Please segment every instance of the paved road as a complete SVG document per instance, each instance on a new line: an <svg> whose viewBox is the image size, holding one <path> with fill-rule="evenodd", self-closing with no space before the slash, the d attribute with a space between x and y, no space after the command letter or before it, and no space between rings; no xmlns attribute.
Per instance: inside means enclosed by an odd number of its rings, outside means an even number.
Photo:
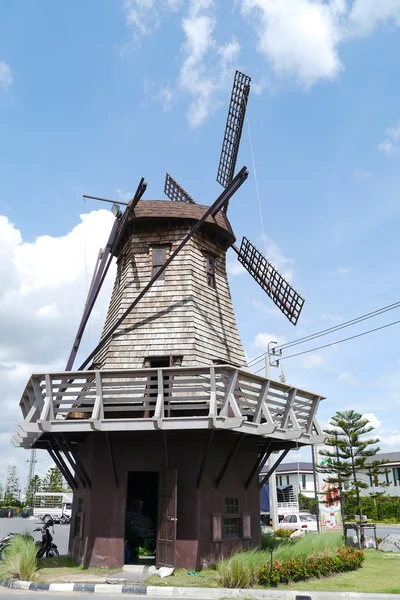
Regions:
<svg viewBox="0 0 400 600"><path fill-rule="evenodd" d="M0 518L0 539L11 532L16 533L32 532L36 528L41 526L41 521L34 519L35 520L19 518ZM55 525L54 527L54 542L58 547L60 555L64 555L67 554L68 548L68 544L70 525ZM40 540L40 533L33 533L34 540ZM52 535L52 529L50 531Z"/></svg>
<svg viewBox="0 0 400 600"><path fill-rule="evenodd" d="M398 525L377 525L377 537L381 537L382 538L390 534L399 534L400 536L400 524Z"/></svg>

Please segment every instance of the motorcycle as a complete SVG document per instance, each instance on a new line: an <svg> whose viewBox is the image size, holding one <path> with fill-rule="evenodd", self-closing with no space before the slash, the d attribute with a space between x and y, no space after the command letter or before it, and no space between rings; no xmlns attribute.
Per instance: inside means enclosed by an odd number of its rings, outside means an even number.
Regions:
<svg viewBox="0 0 400 600"><path fill-rule="evenodd" d="M60 519L60 524L70 524L71 520L71 517L64 514L63 514Z"/></svg>
<svg viewBox="0 0 400 600"><path fill-rule="evenodd" d="M54 533L54 524L52 520L49 520L41 527L34 529L32 533L38 532L42 532L42 541L35 541L37 552L36 554L37 558L41 558L45 555L48 558L58 557L59 553L57 545L53 543L53 537L49 531L49 527L53 526L53 535ZM22 534L9 533L0 540L0 560L4 558L4 553L9 545L13 537ZM33 540L33 536L30 536Z"/></svg>

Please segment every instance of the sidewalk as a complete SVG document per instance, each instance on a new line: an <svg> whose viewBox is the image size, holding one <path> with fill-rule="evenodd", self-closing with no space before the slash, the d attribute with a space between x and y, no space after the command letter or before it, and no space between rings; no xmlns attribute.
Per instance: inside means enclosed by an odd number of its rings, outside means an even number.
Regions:
<svg viewBox="0 0 400 600"><path fill-rule="evenodd" d="M47 584L11 580L0 582L5 587L20 590L59 592L86 592L113 595L126 594L155 597L192 598L204 600L211 600L235 598L262 600L391 600L400 599L400 594L388 594L345 592L312 592L287 590L264 589L237 589L215 588L169 587L145 586L114 584L55 583Z"/></svg>

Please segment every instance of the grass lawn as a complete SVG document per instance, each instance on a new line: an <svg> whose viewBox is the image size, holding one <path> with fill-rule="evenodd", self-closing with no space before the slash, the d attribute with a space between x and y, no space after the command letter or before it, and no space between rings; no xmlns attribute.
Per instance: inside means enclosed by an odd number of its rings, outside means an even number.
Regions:
<svg viewBox="0 0 400 600"><path fill-rule="evenodd" d="M285 586L279 586L280 589L342 592L340 591L380 593L400 593L400 554L393 555L387 554L373 550L366 550L365 553L366 558L362 568L358 570L322 579L314 579Z"/></svg>
<svg viewBox="0 0 400 600"><path fill-rule="evenodd" d="M77 564L68 557L57 557L59 558L40 559L38 562L37 581L44 583L48 583L57 581L62 582L98 582L105 581L105 578L113 574L121 571L121 569L91 568L85 569Z"/></svg>
<svg viewBox="0 0 400 600"><path fill-rule="evenodd" d="M283 590L332 591L337 592L342 591L380 593L400 593L400 554L391 555L371 550L365 551L366 558L362 568L358 570L321 579L313 579L288 585L282 585L277 588ZM217 571L208 568L195 576L187 575L185 570L176 570L173 576L163 579L153 575L145 581L145 585L186 587L218 587L217 580Z"/></svg>

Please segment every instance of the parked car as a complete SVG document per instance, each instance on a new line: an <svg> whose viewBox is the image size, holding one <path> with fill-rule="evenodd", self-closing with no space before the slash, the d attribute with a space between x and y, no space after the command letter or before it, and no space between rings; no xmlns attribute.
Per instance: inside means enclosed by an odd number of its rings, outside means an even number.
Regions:
<svg viewBox="0 0 400 600"><path fill-rule="evenodd" d="M289 530L296 530L301 529L311 531L316 531L318 530L316 517L310 513L298 513L286 516L279 524L279 528Z"/></svg>

